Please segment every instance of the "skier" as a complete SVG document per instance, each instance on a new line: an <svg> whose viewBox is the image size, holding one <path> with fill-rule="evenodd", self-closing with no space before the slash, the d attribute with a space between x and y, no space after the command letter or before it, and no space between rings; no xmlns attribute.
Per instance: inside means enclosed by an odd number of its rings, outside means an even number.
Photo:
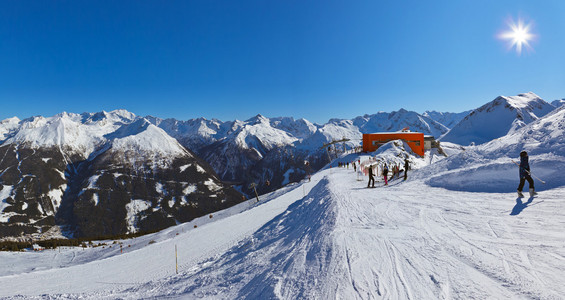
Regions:
<svg viewBox="0 0 565 300"><path fill-rule="evenodd" d="M374 189L375 185L374 187L375 182L373 172L373 166L371 165L369 165L368 170L369 180L368 185L368 189L369 187L373 187ZM372 182L372 186L371 186L371 182Z"/></svg>
<svg viewBox="0 0 565 300"><path fill-rule="evenodd" d="M405 158L404 173L404 180L407 180L407 173L409 166L409 162L407 157Z"/></svg>
<svg viewBox="0 0 565 300"><path fill-rule="evenodd" d="M522 151L520 154L520 163L519 168L520 182L517 190L518 196L519 197L524 197L523 193L522 192L526 179L527 180L529 184L529 192L531 197L535 196L537 194L535 191L534 182L530 174L530 169L528 159L528 155L526 151Z"/></svg>
<svg viewBox="0 0 565 300"><path fill-rule="evenodd" d="M352 163L354 170L354 172L357 172L356 163L354 160Z"/></svg>
<svg viewBox="0 0 565 300"><path fill-rule="evenodd" d="M385 183L385 185L388 185L388 168L386 164L384 164L383 171L383 175Z"/></svg>

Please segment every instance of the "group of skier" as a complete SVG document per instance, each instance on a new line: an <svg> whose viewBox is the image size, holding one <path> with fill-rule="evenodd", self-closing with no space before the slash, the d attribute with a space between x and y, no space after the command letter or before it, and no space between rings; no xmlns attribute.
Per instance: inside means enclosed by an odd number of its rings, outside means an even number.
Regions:
<svg viewBox="0 0 565 300"><path fill-rule="evenodd" d="M529 193L531 197L537 195L532 177L530 170L528 153L526 151L522 151L520 154L519 175L520 179L519 184L517 191L518 196L522 198L525 195L522 193L526 180L529 185ZM407 172L409 169L409 162L408 158L405 158L404 170L401 170L396 166L393 167L393 177L403 171L404 173L404 180L407 180ZM375 182L374 165L370 164L368 168L368 173L369 179L367 188L375 187ZM387 164L385 163L382 168L382 174L384 179L385 185L388 185L388 174L389 170Z"/></svg>
<svg viewBox="0 0 565 300"><path fill-rule="evenodd" d="M520 179L517 191L518 197L522 198L525 195L522 193L526 180L529 184L529 193L531 197L537 195L530 170L528 153L523 150L520 154L519 175ZM404 161L404 169L400 169L398 165L392 166L392 174L391 178L395 178L395 176L399 176L403 172L404 180L407 180L407 174L410 167L410 163L407 156ZM375 169L376 163L370 163L366 169L368 169L368 176L369 178L367 188L375 188ZM339 162L338 167L349 168L350 163L356 173L357 172L357 168L362 166L360 161L353 161L351 162ZM389 173L389 168L385 162L382 167L382 171L381 175L383 176L385 184L383 185L388 185Z"/></svg>
<svg viewBox="0 0 565 300"><path fill-rule="evenodd" d="M360 163L360 159L359 161L345 162L338 162L338 167L346 168L349 169L350 163L353 168L355 173L356 171L357 173L357 167Z"/></svg>
<svg viewBox="0 0 565 300"><path fill-rule="evenodd" d="M403 172L404 174L404 180L407 180L407 172L409 168L409 162L408 158L405 158L404 165L404 170L400 169L400 167L396 165L392 167L392 174L391 178L393 178L397 176L399 176L399 174ZM375 181L374 176L374 165L370 164L368 168L368 173L369 177L368 188L374 188ZM385 184L383 185L388 185L389 173L389 168L387 164L385 163L382 168L382 174Z"/></svg>

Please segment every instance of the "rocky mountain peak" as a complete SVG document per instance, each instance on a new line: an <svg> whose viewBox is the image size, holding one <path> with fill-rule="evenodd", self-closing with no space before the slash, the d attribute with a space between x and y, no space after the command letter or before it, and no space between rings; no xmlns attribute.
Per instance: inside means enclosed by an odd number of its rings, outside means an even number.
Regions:
<svg viewBox="0 0 565 300"><path fill-rule="evenodd" d="M520 94L516 96L499 96L477 109L473 111L441 138L441 140L455 143L463 145L467 145L471 143L481 144L505 135L526 125L551 112L554 108L552 105L546 102L534 93L529 92Z"/></svg>

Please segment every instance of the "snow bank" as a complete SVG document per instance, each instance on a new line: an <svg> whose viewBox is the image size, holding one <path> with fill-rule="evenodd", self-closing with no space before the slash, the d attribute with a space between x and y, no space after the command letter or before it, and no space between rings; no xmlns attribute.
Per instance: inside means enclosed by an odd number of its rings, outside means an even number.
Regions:
<svg viewBox="0 0 565 300"><path fill-rule="evenodd" d="M334 290L316 288L318 282L325 281L336 275L325 262L331 259L334 251L330 236L324 233L331 232L335 226L337 214L334 201L331 201L328 186L330 181L322 179L303 200L292 203L284 213L278 215L263 226L251 236L242 240L212 264L205 263L192 274L191 279L184 284L191 294L209 298L222 294L221 298L268 299L276 298L289 299L312 299L324 295L320 299L330 299ZM287 276L290 274L311 274L311 276ZM208 281L212 277L216 277L215 281Z"/></svg>
<svg viewBox="0 0 565 300"><path fill-rule="evenodd" d="M565 176L561 175L561 171L565 166L565 118L565 107L562 107L545 116L510 134L482 145L467 148L463 151L437 163L420 170L416 175L418 178L425 179L428 184L435 187L441 187L453 190L477 192L488 192L515 191L519 182L518 168L513 161L519 162L519 153L525 149L529 154L530 167L533 174L546 182L545 184L534 177L536 190L540 191L565 186Z"/></svg>

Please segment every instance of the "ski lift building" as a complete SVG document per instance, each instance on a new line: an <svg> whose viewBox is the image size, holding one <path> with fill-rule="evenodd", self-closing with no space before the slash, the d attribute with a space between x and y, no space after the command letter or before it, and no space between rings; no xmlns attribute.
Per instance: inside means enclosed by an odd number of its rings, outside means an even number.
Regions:
<svg viewBox="0 0 565 300"><path fill-rule="evenodd" d="M424 134L417 132L402 131L400 132L389 132L375 133L363 134L363 141L362 143L364 152L372 152L377 150L381 146L391 141L396 140L403 140L409 145L413 152L423 157L425 149Z"/></svg>
<svg viewBox="0 0 565 300"><path fill-rule="evenodd" d="M435 137L430 135L425 135L424 138L424 148L425 150L429 150L433 148L440 148L440 142L435 140Z"/></svg>

